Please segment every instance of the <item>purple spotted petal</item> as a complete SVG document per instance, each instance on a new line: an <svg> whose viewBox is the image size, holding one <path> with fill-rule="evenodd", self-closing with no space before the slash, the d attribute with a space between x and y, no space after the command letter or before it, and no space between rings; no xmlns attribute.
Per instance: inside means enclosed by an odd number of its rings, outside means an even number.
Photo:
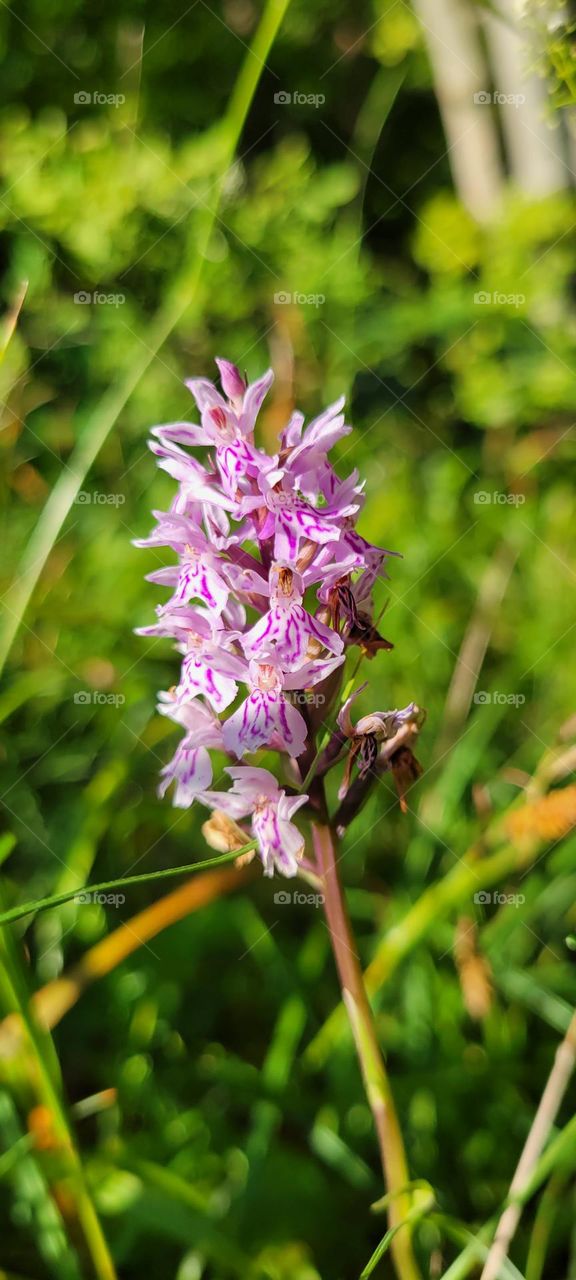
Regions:
<svg viewBox="0 0 576 1280"><path fill-rule="evenodd" d="M258 766L240 766L228 767L225 771L233 780L233 790L239 789L244 796L251 796L253 801L257 796L264 795L274 797L278 795L278 784L276 779L270 771Z"/></svg>
<svg viewBox="0 0 576 1280"><path fill-rule="evenodd" d="M239 757L248 752L253 752L266 745L278 745L292 756L299 756L305 748L307 732L306 724L300 712L288 703L280 691L265 692L259 689L254 689L233 715L226 721L223 731L225 748Z"/></svg>
<svg viewBox="0 0 576 1280"><path fill-rule="evenodd" d="M222 724L210 707L198 698L188 701L179 701L174 690L159 693L158 711L184 727L191 739L202 742L204 746L223 750Z"/></svg>
<svg viewBox="0 0 576 1280"><path fill-rule="evenodd" d="M180 808L188 808L196 797L210 786L212 779L212 768L209 753L204 745L197 745L193 735L187 735L179 745L172 760L161 771L162 780L157 792L162 798L172 782L176 783L173 798L173 806Z"/></svg>
<svg viewBox="0 0 576 1280"><path fill-rule="evenodd" d="M305 419L302 413L295 411L292 415L281 436L281 446L282 450L291 449L298 445L301 437Z"/></svg>
<svg viewBox="0 0 576 1280"><path fill-rule="evenodd" d="M295 877L299 868L299 860L304 848L304 838L293 823L282 818L279 805L265 804L255 812L252 819L252 828L258 843L265 876L272 876L276 868L288 878Z"/></svg>
<svg viewBox="0 0 576 1280"><path fill-rule="evenodd" d="M250 496L249 483L260 474L265 474L273 464L273 460L255 448L246 440L239 438L231 442L221 445L217 450L216 458L225 491L232 497L241 492Z"/></svg>
<svg viewBox="0 0 576 1280"><path fill-rule="evenodd" d="M203 427L185 422L176 422L158 426L152 429L152 435L159 440L162 444L173 443L190 447L201 446L206 446L210 443Z"/></svg>
<svg viewBox="0 0 576 1280"><path fill-rule="evenodd" d="M186 655L182 663L181 678L176 695L181 699L193 698L203 694L217 713L223 712L235 699L238 689L236 681L215 668L212 658L193 652Z"/></svg>
<svg viewBox="0 0 576 1280"><path fill-rule="evenodd" d="M173 599L175 603L187 603L193 599L199 599L215 613L220 614L227 604L230 589L221 572L217 561L206 553L185 553L181 566L175 593Z"/></svg>
<svg viewBox="0 0 576 1280"><path fill-rule="evenodd" d="M185 384L192 394L198 408L201 413L210 408L219 408L226 410L227 406L225 400L211 381L207 379L188 379Z"/></svg>
<svg viewBox="0 0 576 1280"><path fill-rule="evenodd" d="M339 440L350 433L352 428L345 424L344 415L341 411L346 400L342 397L307 426L301 435L299 443L295 445L289 459L288 466L289 473L296 479L304 474L316 471L322 466L328 452Z"/></svg>
<svg viewBox="0 0 576 1280"><path fill-rule="evenodd" d="M285 689L289 690L304 689L315 685L324 679L345 661L345 654L330 659L311 661L304 664L296 671L286 674L283 681Z"/></svg>
<svg viewBox="0 0 576 1280"><path fill-rule="evenodd" d="M343 642L340 636L332 629L319 622L306 612L301 604L294 602L287 607L275 606L247 632L241 640L246 654L251 657L260 652L264 653L272 650L285 669L291 671L304 662L311 638L315 640L335 654L340 654L343 649Z"/></svg>
<svg viewBox="0 0 576 1280"><path fill-rule="evenodd" d="M293 505L280 507L277 512L274 555L277 560L296 561L300 540L305 539L321 544L330 541L337 541L341 534L337 525L332 523L308 504L295 499Z"/></svg>
<svg viewBox="0 0 576 1280"><path fill-rule="evenodd" d="M241 818L251 814L258 799L262 797L271 800L278 800L280 795L276 778L267 769L251 766L237 766L224 770L233 780L232 790L225 792L207 792L204 798L206 803L225 812L231 817Z"/></svg>
<svg viewBox="0 0 576 1280"><path fill-rule="evenodd" d="M199 610L183 605L176 606L171 603L157 608L158 621L151 626L136 629L137 634L153 636L172 637L180 641L185 641L191 632L210 640L212 636L212 628L207 618Z"/></svg>

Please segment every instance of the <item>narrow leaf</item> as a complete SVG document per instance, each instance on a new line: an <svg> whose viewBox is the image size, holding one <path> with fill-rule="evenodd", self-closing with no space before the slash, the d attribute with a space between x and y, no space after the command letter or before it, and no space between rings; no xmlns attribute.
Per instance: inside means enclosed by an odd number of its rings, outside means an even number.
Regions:
<svg viewBox="0 0 576 1280"><path fill-rule="evenodd" d="M184 865L136 875L90 885L22 904L0 914L0 925L11 923L28 915L61 905L73 899L98 893L102 893L119 888L191 873L222 865L255 848L257 842L251 841L241 848L214 858Z"/></svg>

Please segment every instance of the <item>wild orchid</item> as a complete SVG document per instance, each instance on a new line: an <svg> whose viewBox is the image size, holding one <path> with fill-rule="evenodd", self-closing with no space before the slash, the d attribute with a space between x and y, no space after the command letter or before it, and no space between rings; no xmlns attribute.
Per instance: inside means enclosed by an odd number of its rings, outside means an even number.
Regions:
<svg viewBox="0 0 576 1280"><path fill-rule="evenodd" d="M195 801L238 818L251 815L265 874L296 875L306 844L288 817L264 824L253 815L271 811L278 784L265 767L232 769L233 800L209 788L212 778L209 751L215 749L237 762L266 748L285 757L287 792L281 791L285 815L304 807L311 817L319 809L318 783L350 748L339 799L345 799L354 759L358 758L360 779L394 767L394 755L384 749L395 731L406 719L417 728L422 717L413 703L403 712L377 712L351 727L348 699L333 725L330 717L340 692L346 655L356 645L369 656L391 645L378 634L372 620L372 589L392 552L370 545L354 528L365 499L357 471L340 480L328 459L329 450L352 431L345 421L343 397L307 425L302 414L295 412L282 433L275 456L258 448L254 439L257 416L273 378L271 370L249 386L233 363L218 359L222 391L205 378L187 382L199 412L200 424L180 422L153 428L152 446L160 465L180 483L169 513L157 513L157 527L140 546L169 546L177 555L177 564L149 574L150 581L172 588L171 598L157 609L157 622L140 633L174 637L182 657L179 681L169 694L162 695L160 710L185 727L186 735L163 772L161 794L174 782L173 803L180 807ZM189 447L208 450L202 462L189 454ZM317 737L330 734L322 753L317 751ZM306 777L312 782L308 792L302 789ZM261 792L253 791L257 776Z"/></svg>
<svg viewBox="0 0 576 1280"><path fill-rule="evenodd" d="M354 688L356 669L344 687L344 668L351 650L368 659L392 647L374 623L372 591L393 552L372 545L355 529L365 498L356 470L342 480L328 459L331 449L350 433L341 398L306 425L303 414L293 412L272 455L255 443L256 419L273 378L271 370L250 386L231 362L218 359L221 390L205 378L188 381L201 422L178 422L153 428L151 447L159 463L179 484L169 511L156 513L157 527L138 546L171 548L177 563L147 575L173 593L157 610L156 622L139 630L142 635L172 637L181 656L180 676L171 690L160 694L159 711L185 729L173 759L162 769L161 796L173 785L173 804L185 808L196 802L213 812L202 829L208 843L227 857L241 849L240 865L257 850L265 876L303 877L320 888L333 950L371 1107L390 1196L390 1227L397 1227L409 1211L408 1168L338 872L338 838L360 811L374 783L389 771L406 810L406 793L420 773L413 749L424 715L413 701L404 710L374 710L352 722L351 705L366 686ZM418 1274L408 1234L400 1232L392 1246L403 1280L415 1280ZM329 816L325 785L326 774L342 765L336 812ZM228 758L228 766L214 778L213 751ZM201 461L188 451L199 447L205 451ZM221 786L227 773L233 786Z"/></svg>

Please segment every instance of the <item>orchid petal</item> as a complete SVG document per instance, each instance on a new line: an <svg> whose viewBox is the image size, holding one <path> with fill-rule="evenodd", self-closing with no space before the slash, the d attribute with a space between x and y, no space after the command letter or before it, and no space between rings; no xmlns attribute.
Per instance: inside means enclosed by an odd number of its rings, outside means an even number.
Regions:
<svg viewBox="0 0 576 1280"><path fill-rule="evenodd" d="M182 664L181 681L177 691L177 697L184 699L192 698L199 695L205 696L215 710L220 713L226 709L236 698L238 689L235 680L217 670L208 657L193 652L186 655Z"/></svg>
<svg viewBox="0 0 576 1280"><path fill-rule="evenodd" d="M212 780L212 768L209 754L204 745L195 745L194 739L187 735L179 745L171 762L161 770L161 782L158 789L159 796L163 797L172 782L176 783L173 799L173 806L180 808L188 808L196 797L208 787Z"/></svg>

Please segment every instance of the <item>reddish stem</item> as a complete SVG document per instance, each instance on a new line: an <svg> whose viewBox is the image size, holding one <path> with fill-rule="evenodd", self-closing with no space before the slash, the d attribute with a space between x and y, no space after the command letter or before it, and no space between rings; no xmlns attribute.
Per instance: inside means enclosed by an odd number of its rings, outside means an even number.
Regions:
<svg viewBox="0 0 576 1280"><path fill-rule="evenodd" d="M344 1001L351 1024L367 1097L375 1123L387 1193L391 1195L388 1211L390 1228L397 1227L406 1218L411 1206L410 1194L404 1191L410 1179L403 1141L371 1007L364 986L362 970L337 868L337 838L329 823L313 822L313 837L319 872L323 881L324 908ZM390 1247L399 1280L420 1280L420 1273L414 1256L408 1227L402 1227L394 1237Z"/></svg>

